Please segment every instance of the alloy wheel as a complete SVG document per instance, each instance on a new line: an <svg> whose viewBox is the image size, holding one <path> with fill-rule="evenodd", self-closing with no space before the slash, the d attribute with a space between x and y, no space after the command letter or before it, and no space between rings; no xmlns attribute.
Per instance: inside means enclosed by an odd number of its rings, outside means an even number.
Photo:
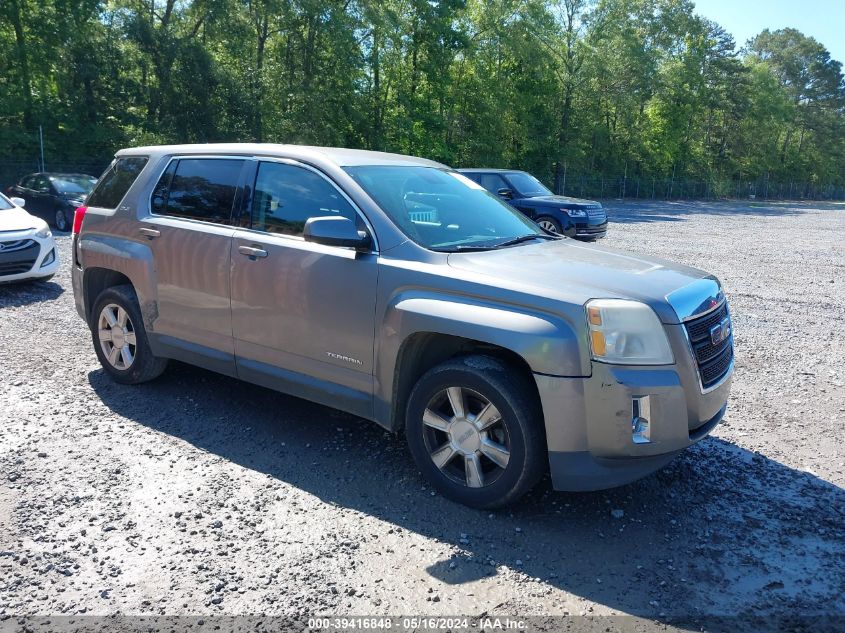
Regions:
<svg viewBox="0 0 845 633"><path fill-rule="evenodd" d="M58 230L62 231L66 231L69 224L65 210L61 209L56 211L55 218L55 225Z"/></svg>
<svg viewBox="0 0 845 633"><path fill-rule="evenodd" d="M550 220L543 219L538 222L539 226L545 230L557 233L558 229L554 222Z"/></svg>
<svg viewBox="0 0 845 633"><path fill-rule="evenodd" d="M473 390L455 386L439 391L427 404L423 417L424 441L430 457L441 472L455 482L471 488L480 488L494 483L506 469L510 458L511 444L507 429L497 408L484 396Z"/></svg>
<svg viewBox="0 0 845 633"><path fill-rule="evenodd" d="M124 371L130 368L134 362L137 348L135 330L129 315L125 309L113 302L105 306L100 313L98 320L98 337L103 354L110 365L116 369Z"/></svg>

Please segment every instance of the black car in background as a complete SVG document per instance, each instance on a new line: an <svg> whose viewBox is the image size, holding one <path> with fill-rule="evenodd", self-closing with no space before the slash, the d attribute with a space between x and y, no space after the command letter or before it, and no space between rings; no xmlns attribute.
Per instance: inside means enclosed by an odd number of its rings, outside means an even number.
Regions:
<svg viewBox="0 0 845 633"><path fill-rule="evenodd" d="M497 195L538 223L542 228L579 239L590 241L605 237L607 229L607 215L599 202L555 195L533 176L524 171L474 168L457 170L491 192Z"/></svg>
<svg viewBox="0 0 845 633"><path fill-rule="evenodd" d="M97 182L97 178L86 174L72 173L35 173L21 178L17 185L8 188L6 193L9 197L13 196L23 198L26 202L25 208L30 214L40 217L60 231L68 231L72 226L75 208L83 204L84 200Z"/></svg>

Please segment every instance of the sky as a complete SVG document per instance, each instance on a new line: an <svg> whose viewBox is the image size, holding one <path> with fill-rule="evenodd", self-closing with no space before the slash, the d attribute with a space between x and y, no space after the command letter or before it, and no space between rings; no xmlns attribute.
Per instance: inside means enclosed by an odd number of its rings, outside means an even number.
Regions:
<svg viewBox="0 0 845 633"><path fill-rule="evenodd" d="M693 0L696 6L696 13L717 22L734 36L738 47L742 47L746 41L765 29L775 30L787 27L795 28L807 35L813 37L826 47L834 59L845 64L845 0L802 0L798 2L794 0Z"/></svg>

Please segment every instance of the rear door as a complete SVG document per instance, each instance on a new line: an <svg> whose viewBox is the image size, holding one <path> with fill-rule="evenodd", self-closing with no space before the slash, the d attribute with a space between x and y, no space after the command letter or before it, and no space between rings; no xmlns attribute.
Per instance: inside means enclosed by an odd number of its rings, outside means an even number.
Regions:
<svg viewBox="0 0 845 633"><path fill-rule="evenodd" d="M320 172L294 161L259 161L252 194L245 204L249 229L236 230L232 252L232 322L239 377L369 417L372 413L372 381L375 301L377 278L377 254L357 253L354 249L314 244L301 238L305 222L311 217L344 216L363 224L363 219L343 192Z"/></svg>
<svg viewBox="0 0 845 633"><path fill-rule="evenodd" d="M230 302L230 285L231 241L235 231L232 225L232 211L240 195L240 183L247 160L239 157L187 157L174 157L162 174L151 196L149 216L143 218L138 230L140 236L148 241L154 255L158 312L154 327L156 343L170 356L199 364L234 376L234 350Z"/></svg>

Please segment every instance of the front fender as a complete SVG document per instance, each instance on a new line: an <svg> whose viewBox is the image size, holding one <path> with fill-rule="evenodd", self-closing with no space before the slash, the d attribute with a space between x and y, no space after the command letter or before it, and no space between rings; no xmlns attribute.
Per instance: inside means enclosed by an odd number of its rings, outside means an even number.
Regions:
<svg viewBox="0 0 845 633"><path fill-rule="evenodd" d="M420 291L410 291L396 295L388 305L384 315L376 358L376 417L381 421L389 418L390 403L395 394L396 367L403 343L415 334L426 333L449 335L500 347L519 355L534 373L562 376L589 376L589 363L582 356L575 328L562 317L517 306L484 303L466 297L441 295Z"/></svg>

